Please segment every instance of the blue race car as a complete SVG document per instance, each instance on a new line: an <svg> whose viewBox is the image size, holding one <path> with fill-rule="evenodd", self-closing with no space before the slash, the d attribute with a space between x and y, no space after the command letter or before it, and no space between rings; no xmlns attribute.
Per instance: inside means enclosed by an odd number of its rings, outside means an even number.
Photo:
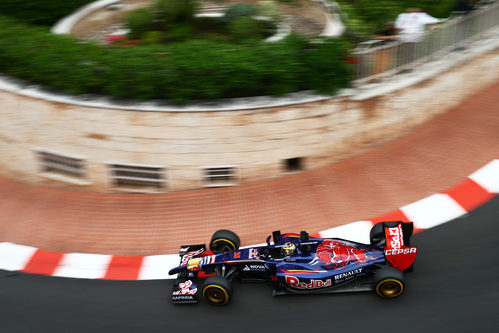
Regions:
<svg viewBox="0 0 499 333"><path fill-rule="evenodd" d="M282 234L278 231L273 232L273 244L267 237L267 245L239 249L240 238L230 230L220 230L215 232L210 242L210 252L204 244L182 246L180 250L180 265L170 270L169 275L177 274L172 294L172 302L177 303L197 303L199 294L210 304L225 305L230 301L232 294L232 280L237 277L243 280L259 280L269 282L273 288L273 295L283 295L293 293L326 293L375 290L378 295L385 298L397 297L404 292L404 272L411 271L418 249L410 245L410 238L413 232L413 223L395 222L384 222L374 225L370 232L370 245L337 238L320 238L310 237L304 230L299 234ZM206 278L199 289L198 287L199 278Z"/></svg>

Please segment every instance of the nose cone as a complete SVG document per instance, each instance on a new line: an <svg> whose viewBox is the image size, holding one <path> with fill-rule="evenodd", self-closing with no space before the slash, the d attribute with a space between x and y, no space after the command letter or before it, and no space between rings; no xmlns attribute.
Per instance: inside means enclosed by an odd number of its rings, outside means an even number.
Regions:
<svg viewBox="0 0 499 333"><path fill-rule="evenodd" d="M188 261L187 268L190 271L195 269L200 263L200 258L193 258Z"/></svg>

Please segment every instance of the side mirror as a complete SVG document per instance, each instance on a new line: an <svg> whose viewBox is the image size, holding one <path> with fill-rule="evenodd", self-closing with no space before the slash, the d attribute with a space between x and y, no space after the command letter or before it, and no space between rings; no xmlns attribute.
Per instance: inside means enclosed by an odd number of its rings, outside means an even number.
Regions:
<svg viewBox="0 0 499 333"><path fill-rule="evenodd" d="M274 243L274 244L278 244L278 243L280 239L279 239L281 235L280 231L274 231L272 234L273 239Z"/></svg>
<svg viewBox="0 0 499 333"><path fill-rule="evenodd" d="M268 236L266 240L267 245L270 246L270 242L271 236Z"/></svg>

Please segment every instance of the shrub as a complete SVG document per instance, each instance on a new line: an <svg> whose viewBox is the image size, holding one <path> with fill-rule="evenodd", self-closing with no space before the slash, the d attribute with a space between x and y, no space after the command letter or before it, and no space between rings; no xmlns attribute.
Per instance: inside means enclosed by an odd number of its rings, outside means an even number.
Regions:
<svg viewBox="0 0 499 333"><path fill-rule="evenodd" d="M304 75L305 80L310 88L318 92L326 93L333 91L339 87L343 87L348 86L350 79L351 69L345 60L352 46L345 40L338 40L334 41L329 39L318 45L309 45L306 49L306 55L304 58L304 65L307 69Z"/></svg>
<svg viewBox="0 0 499 333"><path fill-rule="evenodd" d="M177 24L179 25L172 26L167 32L167 37L169 41L184 41L192 37L194 33L194 29L192 26L183 24Z"/></svg>
<svg viewBox="0 0 499 333"><path fill-rule="evenodd" d="M198 6L198 2L195 0L156 0L153 7L158 16L165 21L168 26L173 24L187 22L192 20L197 10Z"/></svg>
<svg viewBox="0 0 499 333"><path fill-rule="evenodd" d="M143 8L141 9L134 10L127 13L126 18L127 25L130 30L129 37L131 39L141 39L147 31L148 32L153 26L153 18L151 9L147 8Z"/></svg>
<svg viewBox="0 0 499 333"><path fill-rule="evenodd" d="M448 17L456 4L456 0L443 0L439 1L427 0L379 0L375 1L369 0L337 0L343 12L347 14L347 27L353 32L366 38L369 38L378 31L382 29L387 20L395 20L398 14L403 13L408 7L417 7L421 8L429 14L433 16L441 18Z"/></svg>
<svg viewBox="0 0 499 333"><path fill-rule="evenodd" d="M442 0L438 1L428 0L404 0L404 8L414 7L418 7L429 14L435 17L439 18L443 18L448 17L451 12L457 7L457 1L453 0Z"/></svg>
<svg viewBox="0 0 499 333"><path fill-rule="evenodd" d="M164 42L167 38L165 32L161 31L147 31L143 36L141 43L147 45L155 45L164 43Z"/></svg>
<svg viewBox="0 0 499 333"><path fill-rule="evenodd" d="M236 3L232 5L225 11L224 18L226 22L230 22L238 18L243 17L247 17L251 16L255 14L255 10L254 7L248 4L244 3Z"/></svg>
<svg viewBox="0 0 499 333"><path fill-rule="evenodd" d="M256 13L256 14L260 16L268 17L271 21L275 23L279 21L281 14L279 7L274 1L258 1L255 7Z"/></svg>
<svg viewBox="0 0 499 333"><path fill-rule="evenodd" d="M263 31L260 22L249 17L241 17L232 21L229 25L229 30L232 37L235 41L242 41L250 39L261 39L263 35Z"/></svg>
<svg viewBox="0 0 499 333"><path fill-rule="evenodd" d="M319 44L312 44L303 38L292 36L279 43L262 43L250 45L202 41L191 41L164 46L153 45L140 47L102 46L95 44L82 43L68 36L50 35L45 29L21 24L0 16L0 71L10 75L72 94L95 93L119 98L140 99L167 99L178 101L262 95L278 95L304 89L310 89L331 93L349 83L349 67L343 60L347 53L344 40L326 40Z"/></svg>

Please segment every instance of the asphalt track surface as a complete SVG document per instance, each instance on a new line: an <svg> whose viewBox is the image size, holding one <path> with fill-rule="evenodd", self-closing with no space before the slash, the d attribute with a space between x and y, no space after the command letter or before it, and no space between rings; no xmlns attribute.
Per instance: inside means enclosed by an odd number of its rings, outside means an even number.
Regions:
<svg viewBox="0 0 499 333"><path fill-rule="evenodd" d="M0 332L188 332L193 330L211 332L271 332L289 330L296 332L307 330L325 330L337 332L475 332L495 332L499 323L497 308L499 297L499 196L490 202L461 218L417 234L413 238L413 244L419 247L414 273L406 275L406 291L401 297L391 300L380 299L372 292L362 293L271 297L271 287L265 284L243 284L235 282L232 302L227 307L214 307L204 303L193 305L172 305L169 301L172 281L115 281L67 279L0 271Z"/></svg>

